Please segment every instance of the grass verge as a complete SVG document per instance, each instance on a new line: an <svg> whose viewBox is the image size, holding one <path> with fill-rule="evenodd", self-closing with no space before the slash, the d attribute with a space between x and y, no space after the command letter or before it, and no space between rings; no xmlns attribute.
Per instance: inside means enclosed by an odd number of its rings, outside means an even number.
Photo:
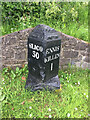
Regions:
<svg viewBox="0 0 90 120"><path fill-rule="evenodd" d="M88 104L87 106L88 98L88 75L90 71L87 69L88 70L84 70L76 68L69 68L66 70L59 70L59 72L58 74L60 79L61 85L61 89L53 92L47 91L38 91L33 92L27 91L25 93L25 88L24 90L26 80L28 73L27 66L26 66L21 69L18 68L17 67L15 71L10 68L4 68L2 72L2 86L0 91L1 97L0 101L2 101L2 118L88 118Z"/></svg>

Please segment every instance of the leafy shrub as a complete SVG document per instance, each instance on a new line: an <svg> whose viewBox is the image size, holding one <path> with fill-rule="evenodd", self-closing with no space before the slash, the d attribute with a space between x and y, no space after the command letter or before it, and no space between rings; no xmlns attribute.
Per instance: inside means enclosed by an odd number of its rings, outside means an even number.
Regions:
<svg viewBox="0 0 90 120"><path fill-rule="evenodd" d="M2 24L3 26L2 31L4 35L5 34L8 33L9 30L8 29L15 28L17 27L15 26L21 27L23 29L29 27L34 27L39 24L46 24L56 29L58 28L60 32L64 30L67 35L67 33L68 27L72 24L76 25L76 26L75 30L80 29L78 28L82 25L86 30L88 27L88 3L86 2L3 2L1 3L2 7L2 11L1 15L2 19ZM86 40L89 38L85 36L87 35L88 37L88 30L86 35L86 32L84 36L80 35L81 36L83 36L79 38L81 39ZM10 26L8 26L4 28L4 26L6 26L6 24ZM72 25L70 29L73 29L73 27ZM3 29L7 30L5 32ZM11 32L13 32L14 31L9 31ZM72 35L72 33L69 34ZM17 28L16 30L18 30ZM77 37L76 35L75 37Z"/></svg>
<svg viewBox="0 0 90 120"><path fill-rule="evenodd" d="M0 5L2 5L2 20L4 23L6 19L7 20L11 22L13 17L13 20L18 20L22 17L25 18L26 16L30 16L32 22L34 18L35 19L42 17L40 18L47 19L56 19L58 22L58 18L60 20L60 24L62 22L68 23L67 22L74 20L73 21L83 22L81 23L87 22L88 12L87 13L88 7L87 3L73 2L69 3L65 2L67 3L61 2L45 2L47 3L41 2L17 2L19 3L15 2L4 2Z"/></svg>

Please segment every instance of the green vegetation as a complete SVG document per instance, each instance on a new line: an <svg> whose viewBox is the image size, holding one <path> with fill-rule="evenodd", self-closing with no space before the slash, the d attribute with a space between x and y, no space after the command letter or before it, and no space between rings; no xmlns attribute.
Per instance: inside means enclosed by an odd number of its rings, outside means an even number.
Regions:
<svg viewBox="0 0 90 120"><path fill-rule="evenodd" d="M71 67L66 70L60 70L58 75L59 75L60 80L61 84L61 88L60 90L49 92L51 91L37 91L33 92L27 91L25 93L25 86L26 80L28 73L27 67L26 65L21 69L20 70L17 66L16 70L12 70L11 68L4 68L2 71L2 88L1 86L2 92L0 89L0 101L2 101L2 118L88 118L88 107L87 103L88 99L88 75L90 71L88 69L84 70L77 68Z"/></svg>
<svg viewBox="0 0 90 120"><path fill-rule="evenodd" d="M26 65L21 69L17 67L15 71L10 68L3 68L2 73L2 81L0 85L0 108L1 106L1 101L2 103L2 118L56 118L88 118L88 104L87 106L88 98L88 75L90 71L90 70L87 69L85 70L73 67L69 67L68 69L64 70L59 70L58 74L60 79L61 85L61 86L60 90L52 91L38 91L32 92L25 90L25 85L28 72L27 66ZM34 2L17 2L19 3L13 2L1 2L0 9L2 9L1 18L2 16L2 26L0 26L1 32L2 30L2 35L3 35L24 29L34 27L39 24L44 24L48 25L53 28L64 33L86 41L88 41L88 6L87 2L40 2L42 3Z"/></svg>
<svg viewBox="0 0 90 120"><path fill-rule="evenodd" d="M2 14L1 12L2 20L2 24L1 28L2 34L3 35L13 32L21 30L26 28L30 28L34 27L39 24L44 24L48 25L53 28L64 33L75 37L83 40L88 41L88 3L86 2L17 2L2 2L1 4L2 8L1 6Z"/></svg>

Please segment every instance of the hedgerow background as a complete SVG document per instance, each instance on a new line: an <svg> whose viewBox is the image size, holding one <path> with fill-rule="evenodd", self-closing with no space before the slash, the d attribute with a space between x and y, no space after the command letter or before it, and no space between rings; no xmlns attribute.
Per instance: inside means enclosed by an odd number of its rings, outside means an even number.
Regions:
<svg viewBox="0 0 90 120"><path fill-rule="evenodd" d="M34 27L39 24L44 24L48 25L53 28L64 33L86 41L88 41L88 2L1 2L1 11L2 24L1 28L2 34L3 35L20 30L28 28L30 28Z"/></svg>

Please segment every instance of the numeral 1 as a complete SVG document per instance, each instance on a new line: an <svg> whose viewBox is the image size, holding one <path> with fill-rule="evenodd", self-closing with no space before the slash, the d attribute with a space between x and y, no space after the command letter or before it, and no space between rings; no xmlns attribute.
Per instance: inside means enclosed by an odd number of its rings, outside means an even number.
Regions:
<svg viewBox="0 0 90 120"><path fill-rule="evenodd" d="M53 69L53 63L51 63L51 72Z"/></svg>

